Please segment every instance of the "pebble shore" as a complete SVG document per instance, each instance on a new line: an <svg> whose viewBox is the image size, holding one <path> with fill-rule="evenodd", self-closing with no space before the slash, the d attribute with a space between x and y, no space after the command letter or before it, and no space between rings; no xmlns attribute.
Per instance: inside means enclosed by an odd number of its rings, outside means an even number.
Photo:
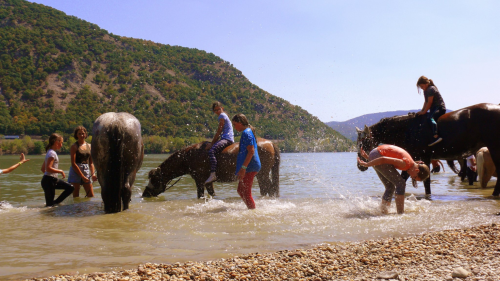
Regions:
<svg viewBox="0 0 500 281"><path fill-rule="evenodd" d="M500 280L500 225L492 224L464 229L446 230L414 236L317 246L309 249L287 250L271 253L257 253L210 261L167 264L155 264L149 263L138 265L138 269L77 275L60 275L44 278L35 278L26 280L47 281L91 280L100 281L108 280L121 281L144 280L298 280L355 280L359 281L378 280L420 280L424 281L441 280L453 280L496 281Z"/></svg>

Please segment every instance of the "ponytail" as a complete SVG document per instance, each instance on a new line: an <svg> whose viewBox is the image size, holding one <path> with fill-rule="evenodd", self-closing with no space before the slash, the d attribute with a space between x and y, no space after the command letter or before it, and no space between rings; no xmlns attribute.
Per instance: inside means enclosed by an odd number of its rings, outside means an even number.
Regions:
<svg viewBox="0 0 500 281"><path fill-rule="evenodd" d="M418 80L416 85L417 87L418 92L420 93L420 86L418 85L423 84L429 84L429 86L433 86L436 87L432 79L430 79L424 76L420 76Z"/></svg>

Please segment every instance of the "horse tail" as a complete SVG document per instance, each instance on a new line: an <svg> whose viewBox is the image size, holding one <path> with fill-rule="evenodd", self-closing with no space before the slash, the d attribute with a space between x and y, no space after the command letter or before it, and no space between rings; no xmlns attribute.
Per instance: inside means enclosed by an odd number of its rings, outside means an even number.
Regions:
<svg viewBox="0 0 500 281"><path fill-rule="evenodd" d="M485 174L484 163L485 165L484 152L481 148L477 153L476 161L478 178L480 183L481 187L484 188L487 186L487 181L488 183L489 179L486 180Z"/></svg>
<svg viewBox="0 0 500 281"><path fill-rule="evenodd" d="M275 197L279 197L279 169L281 157L280 154L280 150L277 144L273 142L272 144L274 149L274 163L271 169L272 185L272 189Z"/></svg>
<svg viewBox="0 0 500 281"><path fill-rule="evenodd" d="M456 167L454 163L454 160L448 160L446 161L451 170L456 174L460 173L459 172L459 171ZM443 168L444 170L444 167Z"/></svg>
<svg viewBox="0 0 500 281"><path fill-rule="evenodd" d="M106 189L102 189L101 191L104 203L105 211L107 213L113 213L120 212L122 208L122 188L124 180L122 168L123 152L124 148L122 144L123 138L123 134L119 127L113 124L107 133L108 140L110 140L108 150L109 148L108 169ZM112 175L120 175L118 180Z"/></svg>

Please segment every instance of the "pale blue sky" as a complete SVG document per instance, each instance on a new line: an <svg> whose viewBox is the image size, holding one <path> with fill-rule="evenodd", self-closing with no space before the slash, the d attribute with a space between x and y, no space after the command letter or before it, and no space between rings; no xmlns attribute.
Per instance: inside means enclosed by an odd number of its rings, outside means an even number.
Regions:
<svg viewBox="0 0 500 281"><path fill-rule="evenodd" d="M457 109L481 102L500 103L500 1L367 1L346 0L314 1L238 1L192 1L70 0L39 0L35 1L96 24L116 35L145 39L160 43L194 48L211 52L234 65L253 83L267 91L305 109L323 121L343 121L368 113L422 108L423 96L418 94L415 84L421 74L434 80L449 109Z"/></svg>

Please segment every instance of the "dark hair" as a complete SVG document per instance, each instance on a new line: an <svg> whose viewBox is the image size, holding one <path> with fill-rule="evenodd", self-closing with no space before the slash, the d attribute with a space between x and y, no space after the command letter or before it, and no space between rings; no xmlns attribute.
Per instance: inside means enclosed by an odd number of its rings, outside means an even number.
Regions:
<svg viewBox="0 0 500 281"><path fill-rule="evenodd" d="M435 83L434 85L433 80L428 78L424 76L420 76L418 80L416 85L417 87L418 92L420 93L420 92L419 88L420 89L419 85L422 84L429 84L429 86L435 86Z"/></svg>
<svg viewBox="0 0 500 281"><path fill-rule="evenodd" d="M48 145L45 147L46 151L47 152L54 144L58 139L62 139L62 136L56 133L54 133L50 135Z"/></svg>
<svg viewBox="0 0 500 281"><path fill-rule="evenodd" d="M419 171L417 175L418 178L422 181L426 180L430 175L430 171L428 166L425 164L417 164L418 166ZM417 182L416 180L412 178L412 184L416 189L417 187Z"/></svg>
<svg viewBox="0 0 500 281"><path fill-rule="evenodd" d="M254 137L256 137L255 128L249 124L249 122L245 115L240 113L233 116L232 121L242 124L244 126L248 126L252 131L254 135Z"/></svg>
<svg viewBox="0 0 500 281"><path fill-rule="evenodd" d="M87 137L88 135L86 128L83 126L78 126L74 129L74 133L73 135L76 140L78 140L78 135L77 137L78 131L82 130L85 134Z"/></svg>
<svg viewBox="0 0 500 281"><path fill-rule="evenodd" d="M213 102L212 106L212 110L213 110L217 107L221 107L222 109L222 104L218 101L214 102Z"/></svg>

